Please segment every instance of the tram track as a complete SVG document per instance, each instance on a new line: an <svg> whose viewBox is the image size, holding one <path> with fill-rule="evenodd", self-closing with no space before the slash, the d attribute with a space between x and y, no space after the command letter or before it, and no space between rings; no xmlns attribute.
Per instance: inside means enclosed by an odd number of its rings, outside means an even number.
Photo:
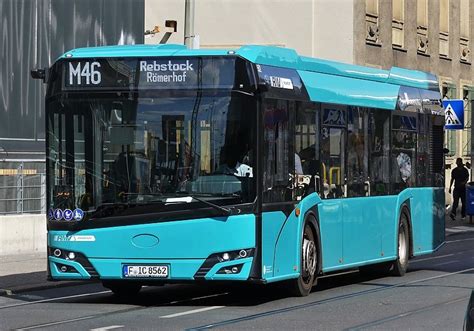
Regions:
<svg viewBox="0 0 474 331"><path fill-rule="evenodd" d="M390 290L396 288L443 278L474 271L474 268L470 268L459 271L440 275L409 281L387 286L346 294L326 299L318 300L303 304L269 311L245 316L241 317L195 327L189 328L185 331L191 331L204 330L236 324L242 322L249 321L261 318L299 310L344 300L351 298L358 297L374 293Z"/></svg>
<svg viewBox="0 0 474 331"><path fill-rule="evenodd" d="M356 331L368 328L373 327L379 326L385 323L394 321L398 319L406 318L414 315L422 313L444 306L457 303L463 301L467 301L471 295L467 295L442 302L434 304L417 309L410 310L405 312L387 317L377 320L355 326L347 328L342 331Z"/></svg>

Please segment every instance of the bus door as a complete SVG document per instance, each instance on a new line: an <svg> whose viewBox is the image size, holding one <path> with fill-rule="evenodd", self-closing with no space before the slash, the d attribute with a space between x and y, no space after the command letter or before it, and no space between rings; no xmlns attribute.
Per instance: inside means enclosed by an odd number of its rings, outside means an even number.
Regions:
<svg viewBox="0 0 474 331"><path fill-rule="evenodd" d="M323 268L330 270L333 268L338 268L343 262L343 210L342 205L345 194L345 155L347 131L346 127L347 117L347 112L346 107L337 105L321 104L320 146L321 174L321 186L320 195L323 201L318 208L320 220L321 233L325 233L322 237L323 255Z"/></svg>

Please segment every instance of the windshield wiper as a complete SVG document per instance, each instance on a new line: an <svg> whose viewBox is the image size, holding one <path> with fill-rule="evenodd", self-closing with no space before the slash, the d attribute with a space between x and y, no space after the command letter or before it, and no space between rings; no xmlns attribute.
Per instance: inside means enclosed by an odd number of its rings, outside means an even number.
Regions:
<svg viewBox="0 0 474 331"><path fill-rule="evenodd" d="M192 195L187 195L189 196L182 196L184 197L166 199L165 202L168 203L181 203L186 202L184 203L189 203L193 200L203 203L213 208L222 212L226 215L230 216L230 215L234 214L232 210L228 208L217 205L206 200L201 199L196 197Z"/></svg>

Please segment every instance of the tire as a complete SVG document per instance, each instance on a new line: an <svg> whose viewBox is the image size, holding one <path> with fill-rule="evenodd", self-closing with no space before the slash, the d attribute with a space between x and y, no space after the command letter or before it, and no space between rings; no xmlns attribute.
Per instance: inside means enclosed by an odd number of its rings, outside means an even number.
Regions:
<svg viewBox="0 0 474 331"><path fill-rule="evenodd" d="M294 296L301 297L309 295L313 286L316 285L317 280L318 256L318 246L316 240L315 233L312 228L308 219L306 219L303 230L301 245L301 255L300 268L301 270L300 275L297 279L291 280L289 285L290 294Z"/></svg>
<svg viewBox="0 0 474 331"><path fill-rule="evenodd" d="M408 226L409 212L406 208L403 208L400 217L398 231L398 244L397 259L393 262L391 270L391 274L395 276L401 276L405 275L408 267L409 262L409 258L410 250L409 252L410 242L409 230Z"/></svg>
<svg viewBox="0 0 474 331"><path fill-rule="evenodd" d="M142 287L142 285L134 283L130 283L118 281L103 281L102 283L104 287L105 287L111 290L115 295L119 297L124 298L132 297L138 294Z"/></svg>

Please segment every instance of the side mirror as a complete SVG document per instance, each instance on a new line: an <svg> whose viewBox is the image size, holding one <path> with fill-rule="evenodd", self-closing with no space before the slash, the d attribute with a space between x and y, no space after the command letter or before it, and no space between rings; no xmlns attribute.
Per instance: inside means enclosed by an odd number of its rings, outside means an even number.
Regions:
<svg viewBox="0 0 474 331"><path fill-rule="evenodd" d="M443 148L443 153L445 154L447 154L451 151L449 149L445 148Z"/></svg>
<svg viewBox="0 0 474 331"><path fill-rule="evenodd" d="M35 69L30 71L31 77L34 79L39 79L43 80L43 83L46 83L47 81L47 69Z"/></svg>

